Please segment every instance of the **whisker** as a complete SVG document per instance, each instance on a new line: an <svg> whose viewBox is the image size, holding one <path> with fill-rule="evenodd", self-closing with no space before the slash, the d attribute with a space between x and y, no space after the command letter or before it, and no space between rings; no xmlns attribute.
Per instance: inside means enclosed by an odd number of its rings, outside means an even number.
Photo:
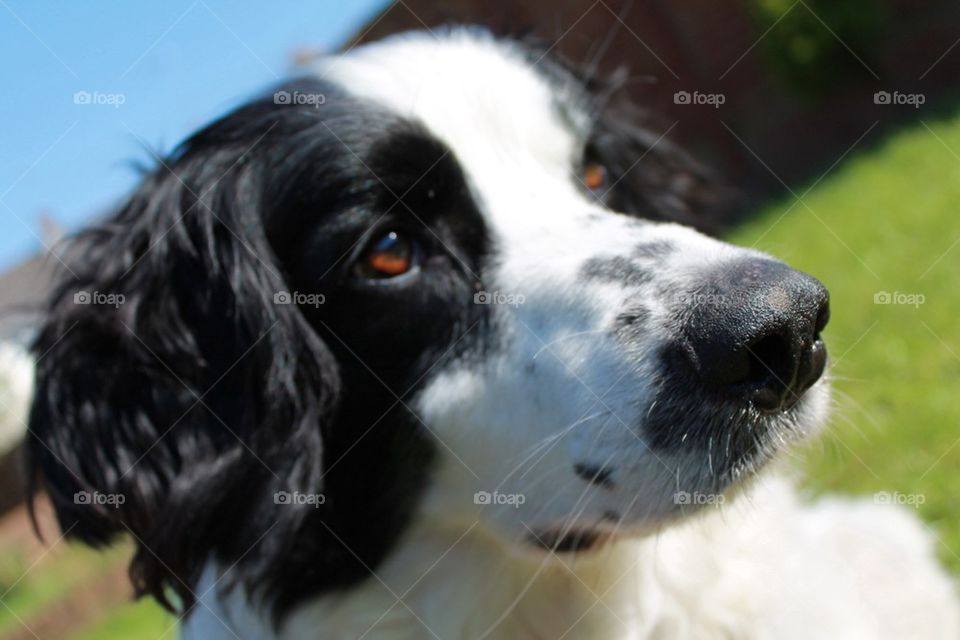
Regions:
<svg viewBox="0 0 960 640"><path fill-rule="evenodd" d="M602 334L608 332L604 329L600 329L598 330L593 330L573 333L562 336L544 344L533 356L531 360L536 360L542 352L552 346L568 339L585 335Z"/></svg>

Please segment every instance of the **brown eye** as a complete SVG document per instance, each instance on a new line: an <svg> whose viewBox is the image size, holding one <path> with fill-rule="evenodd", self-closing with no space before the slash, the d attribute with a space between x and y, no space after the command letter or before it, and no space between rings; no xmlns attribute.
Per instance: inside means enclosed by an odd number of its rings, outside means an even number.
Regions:
<svg viewBox="0 0 960 640"><path fill-rule="evenodd" d="M414 266L415 248L412 242L397 231L390 231L377 237L366 252L358 266L359 274L367 278L377 279L392 278L408 272Z"/></svg>
<svg viewBox="0 0 960 640"><path fill-rule="evenodd" d="M596 190L601 188L606 184L607 176L605 167L598 163L592 162L585 165L582 176L583 182L586 187L592 190Z"/></svg>

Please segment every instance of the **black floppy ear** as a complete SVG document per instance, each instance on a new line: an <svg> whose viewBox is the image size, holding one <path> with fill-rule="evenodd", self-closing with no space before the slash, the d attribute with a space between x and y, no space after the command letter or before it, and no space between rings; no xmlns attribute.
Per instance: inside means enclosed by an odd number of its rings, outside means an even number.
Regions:
<svg viewBox="0 0 960 640"><path fill-rule="evenodd" d="M251 106L228 117L189 140L142 183L125 206L107 221L73 239L69 272L51 297L47 315L35 343L37 385L30 418L32 468L54 502L61 527L68 535L99 547L118 534L131 533L139 546L130 570L140 592L151 593L163 602L171 588L186 607L204 562L214 557L228 563L245 553L270 526L297 529L298 510L288 508L277 519L264 514L274 505L274 492L309 488L321 492L321 428L337 397L338 376L332 356L294 304L275 304L275 294L288 289L265 232L261 177L266 175L274 126L268 106Z"/></svg>

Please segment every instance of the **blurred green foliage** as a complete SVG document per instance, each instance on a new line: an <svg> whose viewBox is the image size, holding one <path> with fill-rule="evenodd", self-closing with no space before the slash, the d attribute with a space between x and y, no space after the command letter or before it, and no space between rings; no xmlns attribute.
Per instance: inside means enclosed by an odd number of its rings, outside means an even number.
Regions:
<svg viewBox="0 0 960 640"><path fill-rule="evenodd" d="M883 36L889 20L885 3L871 0L750 0L751 9L760 33L767 33L758 44L764 60L777 79L800 95L810 98L819 97L837 89L845 82L869 81L873 77L864 65L873 66L872 54Z"/></svg>

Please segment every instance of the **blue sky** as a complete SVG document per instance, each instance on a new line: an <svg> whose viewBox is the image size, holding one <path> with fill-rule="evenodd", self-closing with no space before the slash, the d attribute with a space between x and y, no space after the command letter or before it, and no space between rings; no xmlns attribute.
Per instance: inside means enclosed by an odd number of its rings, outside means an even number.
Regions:
<svg viewBox="0 0 960 640"><path fill-rule="evenodd" d="M70 231L114 204L137 182L131 161L149 162L150 156L143 145L165 152L198 127L289 73L293 52L299 48L333 50L388 4L385 0L286 0L276 3L217 0L172 0L164 2L115 2L108 0L0 0L0 65L3 89L0 103L0 271L41 248L39 219L45 214Z"/></svg>

